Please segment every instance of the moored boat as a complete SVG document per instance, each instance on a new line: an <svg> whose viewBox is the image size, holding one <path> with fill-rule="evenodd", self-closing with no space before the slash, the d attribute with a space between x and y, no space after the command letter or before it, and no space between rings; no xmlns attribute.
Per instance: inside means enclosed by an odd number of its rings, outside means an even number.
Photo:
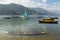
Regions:
<svg viewBox="0 0 60 40"><path fill-rule="evenodd" d="M49 17L52 19L58 19L58 17Z"/></svg>
<svg viewBox="0 0 60 40"><path fill-rule="evenodd" d="M17 16L16 16L12 16L12 18L21 18Z"/></svg>
<svg viewBox="0 0 60 40"><path fill-rule="evenodd" d="M39 23L52 23L50 24L54 23L52 24L57 23L58 23L58 21L54 21L56 20L49 18L51 19L47 19L39 20Z"/></svg>
<svg viewBox="0 0 60 40"><path fill-rule="evenodd" d="M58 19L58 17L54 16L49 17L52 19Z"/></svg>
<svg viewBox="0 0 60 40"><path fill-rule="evenodd" d="M40 31L42 32L9 32L6 34L15 35L44 35L48 33L44 32Z"/></svg>
<svg viewBox="0 0 60 40"><path fill-rule="evenodd" d="M4 19L11 19L11 17L4 17Z"/></svg>

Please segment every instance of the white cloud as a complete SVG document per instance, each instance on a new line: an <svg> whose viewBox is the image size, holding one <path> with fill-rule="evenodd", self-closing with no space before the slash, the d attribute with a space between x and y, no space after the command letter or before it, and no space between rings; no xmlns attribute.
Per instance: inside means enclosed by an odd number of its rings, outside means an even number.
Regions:
<svg viewBox="0 0 60 40"><path fill-rule="evenodd" d="M55 11L53 10L57 11L55 10L59 11L60 9L60 3L56 3L56 2L49 7L47 7L47 10L50 10Z"/></svg>
<svg viewBox="0 0 60 40"><path fill-rule="evenodd" d="M37 2L29 0L5 0L3 1L4 2L0 1L1 4L7 4L12 3L21 4L28 7L40 7L45 8L46 6L46 4L47 0L43 0L42 3Z"/></svg>
<svg viewBox="0 0 60 40"><path fill-rule="evenodd" d="M42 2L47 2L47 0L42 0Z"/></svg>
<svg viewBox="0 0 60 40"><path fill-rule="evenodd" d="M1 4L8 4L13 2L9 0L3 0L5 1L0 1Z"/></svg>
<svg viewBox="0 0 60 40"><path fill-rule="evenodd" d="M47 0L42 0L44 10L45 9L46 9L47 4Z"/></svg>

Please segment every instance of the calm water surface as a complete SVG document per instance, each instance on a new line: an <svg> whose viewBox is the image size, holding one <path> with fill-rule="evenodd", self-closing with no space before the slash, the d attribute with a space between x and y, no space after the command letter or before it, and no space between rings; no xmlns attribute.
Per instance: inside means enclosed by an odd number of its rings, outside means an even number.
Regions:
<svg viewBox="0 0 60 40"><path fill-rule="evenodd" d="M42 19L41 18L33 17L29 17L29 19L24 19L20 18L14 19L4 19L3 15L1 18L0 16L0 39L3 40L60 40L60 19L58 19L59 23L57 24L39 24L38 20ZM34 36L25 36L15 35L15 36L7 34L4 34L4 32L36 32L38 30L44 31L48 33L48 35L44 35Z"/></svg>

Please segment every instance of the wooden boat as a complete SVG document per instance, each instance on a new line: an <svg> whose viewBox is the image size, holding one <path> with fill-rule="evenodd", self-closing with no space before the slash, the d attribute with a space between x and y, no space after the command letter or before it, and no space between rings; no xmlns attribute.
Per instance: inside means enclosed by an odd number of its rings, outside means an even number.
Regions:
<svg viewBox="0 0 60 40"><path fill-rule="evenodd" d="M58 23L58 21L56 21L53 19L42 19L44 20L39 20L39 23L52 23L50 24L54 23Z"/></svg>
<svg viewBox="0 0 60 40"><path fill-rule="evenodd" d="M35 32L8 32L8 34L15 35L43 35L48 33L45 32L37 32L39 33Z"/></svg>

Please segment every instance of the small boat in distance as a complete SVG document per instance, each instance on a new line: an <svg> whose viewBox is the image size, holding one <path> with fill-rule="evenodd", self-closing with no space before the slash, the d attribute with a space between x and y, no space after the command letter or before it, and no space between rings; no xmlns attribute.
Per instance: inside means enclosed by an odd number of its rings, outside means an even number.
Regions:
<svg viewBox="0 0 60 40"><path fill-rule="evenodd" d="M52 19L58 19L58 17L49 17Z"/></svg>
<svg viewBox="0 0 60 40"><path fill-rule="evenodd" d="M50 16L51 19L58 19L58 16Z"/></svg>
<svg viewBox="0 0 60 40"><path fill-rule="evenodd" d="M4 19L12 19L21 18L17 16L13 16L11 17L4 17Z"/></svg>
<svg viewBox="0 0 60 40"><path fill-rule="evenodd" d="M4 17L4 19L11 19L11 17Z"/></svg>
<svg viewBox="0 0 60 40"><path fill-rule="evenodd" d="M21 18L17 16L16 16L12 16L12 18Z"/></svg>
<svg viewBox="0 0 60 40"><path fill-rule="evenodd" d="M55 24L59 22L58 21L54 21L56 20L49 18L50 19L45 18L47 19L39 20L39 23L50 23L53 24L51 23Z"/></svg>
<svg viewBox="0 0 60 40"><path fill-rule="evenodd" d="M40 18L44 18L42 17L37 17Z"/></svg>

